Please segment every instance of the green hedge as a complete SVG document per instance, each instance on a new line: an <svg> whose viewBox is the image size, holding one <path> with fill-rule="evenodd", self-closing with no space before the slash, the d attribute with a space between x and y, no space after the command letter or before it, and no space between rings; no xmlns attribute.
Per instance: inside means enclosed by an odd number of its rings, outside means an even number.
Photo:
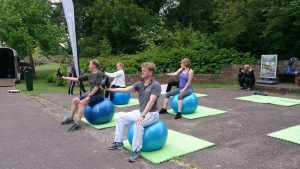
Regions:
<svg viewBox="0 0 300 169"><path fill-rule="evenodd" d="M157 67L158 73L162 71L163 67L175 71L180 67L180 61L185 57L189 57L192 63L192 68L196 73L203 74L216 74L220 73L221 65L226 64L255 64L256 60L248 53L240 53L233 49L219 49L215 47L210 48L206 48L200 47L197 49L176 48L172 48L167 51L159 47L154 47L143 52L132 55L128 55L105 57L101 57L97 58L106 69L108 71L115 71L115 65L119 60L125 64L125 73L132 74L140 72L140 63L147 61L151 61L155 63ZM90 59L81 59L81 67L87 72L87 67Z"/></svg>
<svg viewBox="0 0 300 169"><path fill-rule="evenodd" d="M233 49L220 48L211 41L210 37L196 32L191 29L175 30L174 32L170 32L159 28L154 38L150 36L145 36L144 32L140 38L145 42L146 49L142 52L131 55L121 55L105 57L99 57L97 58L106 69L108 71L115 71L115 65L119 60L125 64L125 73L132 74L140 72L140 63L147 61L151 61L155 63L157 67L157 73L160 73L164 67L172 71L176 71L180 66L180 62L183 58L187 57L191 60L192 68L196 73L203 74L218 74L221 70L221 65L226 64L256 64L256 59L249 54L251 53L241 53ZM81 66L86 72L89 59L80 59ZM155 37L160 37L160 43L158 44Z"/></svg>

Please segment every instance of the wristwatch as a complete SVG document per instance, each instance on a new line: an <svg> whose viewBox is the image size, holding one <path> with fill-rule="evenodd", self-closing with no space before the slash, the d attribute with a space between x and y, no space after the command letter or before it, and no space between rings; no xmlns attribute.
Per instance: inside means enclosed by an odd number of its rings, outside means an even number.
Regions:
<svg viewBox="0 0 300 169"><path fill-rule="evenodd" d="M146 118L144 117L146 116L141 114L141 117Z"/></svg>

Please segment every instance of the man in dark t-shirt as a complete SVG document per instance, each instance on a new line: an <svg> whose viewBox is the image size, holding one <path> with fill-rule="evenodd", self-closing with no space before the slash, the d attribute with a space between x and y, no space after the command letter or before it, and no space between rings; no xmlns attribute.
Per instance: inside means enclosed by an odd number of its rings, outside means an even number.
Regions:
<svg viewBox="0 0 300 169"><path fill-rule="evenodd" d="M89 95L75 98L72 99L72 105L70 113L70 116L65 119L61 124L62 125L70 124L74 123L73 124L68 130L69 131L74 131L79 130L81 126L80 127L81 118L82 118L85 111L85 106L88 105L92 106L104 100L104 92L102 86L101 88L101 83L104 73L99 71L100 67L100 63L95 59L94 59L90 61L89 65L89 69L90 73L86 75L82 76L78 78L70 77L65 77L61 75L57 75L60 79L78 82L79 81L88 81L91 87ZM78 115L75 121L74 120L74 114L75 114L78 109Z"/></svg>
<svg viewBox="0 0 300 169"><path fill-rule="evenodd" d="M124 128L132 123L135 123L134 128L133 138L132 145L132 151L129 160L131 162L135 162L138 157L143 144L143 140L144 128L145 127L154 123L159 119L159 115L157 105L157 100L160 95L161 91L161 86L158 82L153 79L153 77L155 70L155 64L150 62L146 62L142 64L142 80L126 88L113 88L107 89L111 92L138 92L139 109L126 113L120 116L117 120L114 141L110 147L107 148L110 150L123 149L123 136Z"/></svg>

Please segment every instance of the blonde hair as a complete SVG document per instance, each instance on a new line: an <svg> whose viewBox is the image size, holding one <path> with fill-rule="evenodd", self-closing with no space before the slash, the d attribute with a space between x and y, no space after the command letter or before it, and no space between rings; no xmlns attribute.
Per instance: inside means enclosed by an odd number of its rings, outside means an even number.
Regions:
<svg viewBox="0 0 300 169"><path fill-rule="evenodd" d="M153 75L154 75L156 68L155 64L152 62L145 62L141 64L141 67L144 67L148 69L148 70L153 72L152 76Z"/></svg>
<svg viewBox="0 0 300 169"><path fill-rule="evenodd" d="M100 64L98 60L97 59L94 59L90 60L90 64L91 63L98 69L96 70L100 70Z"/></svg>
<svg viewBox="0 0 300 169"><path fill-rule="evenodd" d="M186 67L190 67L191 66L191 62L189 58L185 58L181 60L181 63L185 65Z"/></svg>
<svg viewBox="0 0 300 169"><path fill-rule="evenodd" d="M121 66L123 70L124 67L124 64L121 62L117 62L117 65Z"/></svg>

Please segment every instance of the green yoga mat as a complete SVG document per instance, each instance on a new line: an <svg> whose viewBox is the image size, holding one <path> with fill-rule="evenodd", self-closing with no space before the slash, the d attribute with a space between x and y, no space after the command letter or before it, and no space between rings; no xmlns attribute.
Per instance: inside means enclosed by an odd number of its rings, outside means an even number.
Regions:
<svg viewBox="0 0 300 169"><path fill-rule="evenodd" d="M247 101L249 101L259 103L265 103L283 106L293 106L299 104L300 104L300 100L296 99L284 98L280 97L268 96L254 95L250 95L252 96L247 96L235 98L236 99Z"/></svg>
<svg viewBox="0 0 300 169"><path fill-rule="evenodd" d="M206 94L194 93L197 97L203 97L208 96Z"/></svg>
<svg viewBox="0 0 300 169"><path fill-rule="evenodd" d="M132 106L139 105L139 103L138 99L130 99L129 103L125 105L114 105L117 107L127 107Z"/></svg>
<svg viewBox="0 0 300 169"><path fill-rule="evenodd" d="M227 112L226 111L215 109L203 106L198 106L195 112L191 114L182 114L182 117L188 119L194 119L204 117L216 115L222 114ZM175 115L176 114L171 108L170 110L169 108L168 113Z"/></svg>
<svg viewBox="0 0 300 169"><path fill-rule="evenodd" d="M177 132L172 130L168 130L168 138L166 143L162 149L156 151L148 152L141 152L141 156L147 160L155 164L158 164L164 162L173 158L185 155L205 148L213 146L215 144L210 142L196 138L192 136ZM124 143L124 147L129 150L131 149L131 145L129 143L127 139Z"/></svg>
<svg viewBox="0 0 300 169"><path fill-rule="evenodd" d="M97 129L100 130L98 129L103 129L113 127L115 126L117 117L118 117L124 113L125 112L119 112L115 113L113 118L110 122L98 125L94 125L88 122L85 117L84 117L80 120L93 128Z"/></svg>
<svg viewBox="0 0 300 169"><path fill-rule="evenodd" d="M298 125L296 126L291 127L281 130L279 130L279 131L268 134L268 136L291 142L298 144L300 144L300 125Z"/></svg>

